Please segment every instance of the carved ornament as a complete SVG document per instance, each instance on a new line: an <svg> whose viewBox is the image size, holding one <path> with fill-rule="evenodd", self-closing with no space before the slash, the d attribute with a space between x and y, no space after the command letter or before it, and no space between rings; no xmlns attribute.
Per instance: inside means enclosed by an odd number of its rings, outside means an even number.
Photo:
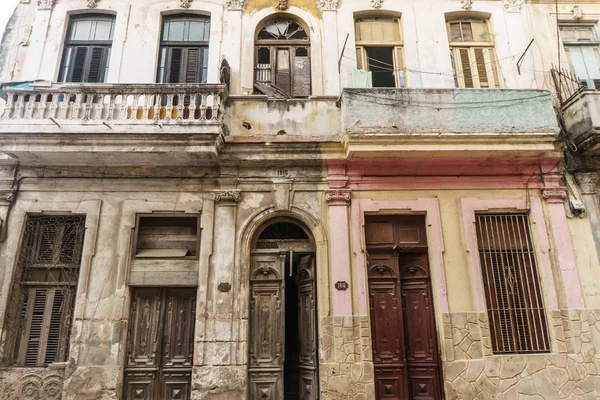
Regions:
<svg viewBox="0 0 600 400"><path fill-rule="evenodd" d="M227 6L229 10L242 10L244 6L245 0L228 0L227 2Z"/></svg>
<svg viewBox="0 0 600 400"><path fill-rule="evenodd" d="M376 9L380 9L382 6L383 0L371 0L372 4L372 7Z"/></svg>
<svg viewBox="0 0 600 400"><path fill-rule="evenodd" d="M19 376L15 374L15 376L8 375L4 381L3 390L0 396L1 400L36 400L40 399L49 400L60 400L62 395L63 383L63 377L55 371L47 369L38 373L29 373Z"/></svg>
<svg viewBox="0 0 600 400"><path fill-rule="evenodd" d="M90 8L96 8L98 5L98 1L100 0L88 0L87 7Z"/></svg>
<svg viewBox="0 0 600 400"><path fill-rule="evenodd" d="M278 4L276 7L277 10L280 11L286 11L288 8L288 1L286 0L278 0Z"/></svg>
<svg viewBox="0 0 600 400"><path fill-rule="evenodd" d="M237 203L241 198L241 190L237 189L232 189L230 190L224 190L216 191L215 194L215 200L216 202L220 202Z"/></svg>
<svg viewBox="0 0 600 400"><path fill-rule="evenodd" d="M501 0L503 1L503 5L506 11L509 12L520 12L523 2L523 0Z"/></svg>
<svg viewBox="0 0 600 400"><path fill-rule="evenodd" d="M37 3L38 9L43 10L51 10L53 7L55 3L55 0L37 0Z"/></svg>
<svg viewBox="0 0 600 400"><path fill-rule="evenodd" d="M325 191L325 198L329 205L345 205L345 206L349 205L351 198L351 189L330 189Z"/></svg>
<svg viewBox="0 0 600 400"><path fill-rule="evenodd" d="M598 184L600 181L600 173L584 173L576 175L576 179L581 189L582 194L591 194L593 195L598 194Z"/></svg>
<svg viewBox="0 0 600 400"><path fill-rule="evenodd" d="M191 4L193 0L180 0L180 7L185 9L190 8Z"/></svg>
<svg viewBox="0 0 600 400"><path fill-rule="evenodd" d="M473 0L460 0L461 4L462 4L461 8L465 10L472 10Z"/></svg>
<svg viewBox="0 0 600 400"><path fill-rule="evenodd" d="M578 21L582 20L583 18L583 11L579 5L575 5L571 10L573 20Z"/></svg>
<svg viewBox="0 0 600 400"><path fill-rule="evenodd" d="M547 203L551 204L560 203L564 203L567 197L567 192L565 188L547 188L543 189L542 196L546 201Z"/></svg>
<svg viewBox="0 0 600 400"><path fill-rule="evenodd" d="M339 4L339 0L319 0L319 5L322 10L327 10L327 11L331 10L335 10L337 9Z"/></svg>

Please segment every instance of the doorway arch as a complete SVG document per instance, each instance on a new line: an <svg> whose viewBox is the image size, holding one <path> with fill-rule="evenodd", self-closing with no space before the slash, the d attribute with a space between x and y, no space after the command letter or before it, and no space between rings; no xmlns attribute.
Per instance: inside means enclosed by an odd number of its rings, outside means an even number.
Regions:
<svg viewBox="0 0 600 400"><path fill-rule="evenodd" d="M268 399L277 400L310 400L317 399L319 394L318 381L316 271L316 243L310 231L303 223L293 218L285 217L275 217L262 224L256 231L251 241L249 319L248 370L249 377L250 400Z"/></svg>

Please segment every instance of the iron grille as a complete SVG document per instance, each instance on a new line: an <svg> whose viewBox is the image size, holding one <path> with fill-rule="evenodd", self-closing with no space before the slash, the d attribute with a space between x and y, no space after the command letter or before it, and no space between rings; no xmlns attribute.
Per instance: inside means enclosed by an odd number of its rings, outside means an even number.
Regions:
<svg viewBox="0 0 600 400"><path fill-rule="evenodd" d="M476 216L477 237L486 298L493 353L523 353L550 352L550 346L541 290L536 264L534 250L529 227L528 216L524 214L494 214Z"/></svg>

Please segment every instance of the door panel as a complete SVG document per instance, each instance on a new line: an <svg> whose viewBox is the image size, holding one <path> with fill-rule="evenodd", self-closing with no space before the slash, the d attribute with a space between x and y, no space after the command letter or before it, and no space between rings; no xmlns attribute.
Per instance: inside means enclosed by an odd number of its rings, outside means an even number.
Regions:
<svg viewBox="0 0 600 400"><path fill-rule="evenodd" d="M300 400L313 400L318 398L318 387L316 341L316 304L314 270L314 257L311 255L301 257L296 279L298 292L298 322L300 343L299 344L299 359L298 366L300 375L299 386L299 396Z"/></svg>
<svg viewBox="0 0 600 400"><path fill-rule="evenodd" d="M189 400L191 393L191 370L193 362L193 333L195 321L195 289L175 288L177 289L152 288L150 289L137 289L133 291L130 318L128 349L128 359L125 371L125 400Z"/></svg>

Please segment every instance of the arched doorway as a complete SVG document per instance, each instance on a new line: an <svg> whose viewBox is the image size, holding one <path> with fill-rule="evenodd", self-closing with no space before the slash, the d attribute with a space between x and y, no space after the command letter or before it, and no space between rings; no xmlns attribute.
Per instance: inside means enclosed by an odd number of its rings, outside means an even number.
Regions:
<svg viewBox="0 0 600 400"><path fill-rule="evenodd" d="M260 228L252 242L250 274L249 365L250 400L268 399L273 400L314 400L319 398L318 378L315 243L310 232L300 223L290 218L277 218L271 220Z"/></svg>

